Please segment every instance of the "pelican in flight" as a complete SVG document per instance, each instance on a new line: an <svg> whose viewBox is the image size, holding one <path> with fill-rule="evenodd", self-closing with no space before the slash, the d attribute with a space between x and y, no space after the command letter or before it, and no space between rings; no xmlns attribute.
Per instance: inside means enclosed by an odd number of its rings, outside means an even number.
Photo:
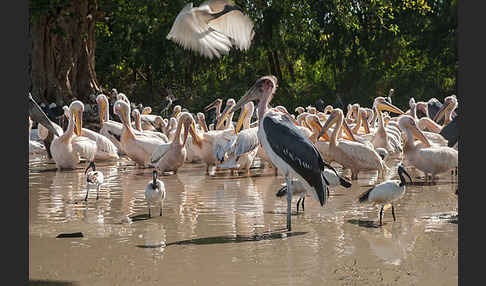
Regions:
<svg viewBox="0 0 486 286"><path fill-rule="evenodd" d="M106 137L96 132L86 128L82 128L80 136L86 137L95 142L97 147L95 156L94 160L96 161L115 160L119 160L118 152L117 148L113 142L112 142ZM69 119L70 115L69 107L63 105L64 112L64 116Z"/></svg>
<svg viewBox="0 0 486 286"><path fill-rule="evenodd" d="M185 159L186 161L187 152L185 146L186 142L189 132L189 126L192 122L191 120L192 116L187 112L181 112L178 117L178 124L175 137L171 143L167 145L162 145L155 150L152 155L152 164L156 163L155 168L162 172L169 171L173 171L176 175L178 168L183 166ZM184 128L184 135L181 141L181 132Z"/></svg>
<svg viewBox="0 0 486 286"><path fill-rule="evenodd" d="M428 174L430 174L433 182L435 178L435 175L440 174L455 168L458 166L458 151L452 148L445 146L432 145L422 132L418 128L413 117L406 115L402 115L399 119L399 123L400 127L406 135L406 139L403 152L404 154L404 161L409 163L419 170L425 173L425 180L427 180ZM417 138L420 142L415 143L414 138Z"/></svg>
<svg viewBox="0 0 486 286"><path fill-rule="evenodd" d="M181 45L185 49L189 49L198 52L203 56L213 59L213 57L219 58L223 55L227 55L233 46L241 50L248 50L254 35L252 20L246 15L240 7L227 0L211 0L203 2L199 7L193 7L192 3L187 4L180 12L177 16L169 33L166 38Z"/></svg>
<svg viewBox="0 0 486 286"><path fill-rule="evenodd" d="M112 120L110 120L109 109L109 105L108 98L103 94L99 94L96 99L99 114L100 122L101 127L99 133L109 139L116 147L119 155L126 154L121 147L120 141L122 128L123 128L123 124Z"/></svg>
<svg viewBox="0 0 486 286"><path fill-rule="evenodd" d="M363 193L359 197L359 202L364 203L366 202L376 204L382 204L380 211L380 226L382 226L383 213L391 204L392 210L393 220L396 221L393 202L399 200L404 194L406 190L406 182L405 178L403 174L407 175L412 184L412 179L401 164L398 167L398 174L401 180L388 180L377 185Z"/></svg>
<svg viewBox="0 0 486 286"><path fill-rule="evenodd" d="M97 150L97 146L96 141L92 140L87 137L81 136L84 105L81 101L76 100L71 103L69 107L69 111L70 113L68 126L66 131L60 136L54 138L51 144L50 149L52 156L58 170L67 169L73 169L80 161L80 156L90 161L94 161Z"/></svg>
<svg viewBox="0 0 486 286"><path fill-rule="evenodd" d="M337 138L341 131L343 124L344 118L342 110L336 107L331 113L328 120L327 120L318 136L319 139L327 130L332 125L336 125L330 138L329 153L333 160L340 164L345 168L350 168L352 173L351 180L357 180L359 171L364 170L377 170L383 179L387 168L383 161L376 151L368 145L356 141L352 133L347 135L351 136L352 141L344 140L337 141Z"/></svg>
<svg viewBox="0 0 486 286"><path fill-rule="evenodd" d="M239 109L247 102L253 100L258 100L258 115L259 121L257 136L265 152L271 161L286 178L287 190L287 229L291 232L291 212L292 188L291 179L296 178L302 181L307 190L315 200L319 201L320 205L323 207L327 200L327 183L323 173L326 167L337 173L330 165L324 162L319 152L311 142L299 132L298 132L294 123L289 115L269 108L269 104L277 88L277 78L271 75L259 78L256 82L237 103L234 108L235 111Z"/></svg>
<svg viewBox="0 0 486 286"><path fill-rule="evenodd" d="M166 197L166 192L165 187L163 181L157 179L158 174L157 170L153 170L153 176L152 180L147 183L145 190L145 196L148 206L149 217L151 217L151 206L157 203L160 205L160 216L162 216L162 204Z"/></svg>
<svg viewBox="0 0 486 286"><path fill-rule="evenodd" d="M85 171L86 177L86 194L85 201L87 201L88 197L89 190L91 185L95 185L97 188L97 193L96 200L98 200L99 196L99 192L101 187L104 183L104 177L102 172L101 171L97 171L96 168L95 164L92 160L88 166ZM87 172L91 167L92 171Z"/></svg>
<svg viewBox="0 0 486 286"><path fill-rule="evenodd" d="M140 166L147 167L150 165L153 151L161 145L165 145L168 144L158 137L145 135L142 133L135 131L131 125L130 114L130 105L126 102L122 100L117 100L114 105L114 113L118 115L122 121L123 127L121 134L120 143L122 148L128 157Z"/></svg>

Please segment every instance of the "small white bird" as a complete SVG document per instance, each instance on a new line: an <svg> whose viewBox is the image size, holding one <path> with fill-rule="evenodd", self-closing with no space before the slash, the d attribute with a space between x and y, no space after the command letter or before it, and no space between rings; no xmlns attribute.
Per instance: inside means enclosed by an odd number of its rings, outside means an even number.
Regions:
<svg viewBox="0 0 486 286"><path fill-rule="evenodd" d="M398 174L401 180L388 180L377 185L363 193L359 197L359 202L363 203L367 202L377 204L382 204L380 212L380 227L382 224L382 219L384 210L388 209L391 204L392 209L392 213L394 221L396 221L394 210L393 202L398 200L404 195L406 182L403 173L407 175L411 183L412 180L409 174L405 170L401 163L398 167Z"/></svg>
<svg viewBox="0 0 486 286"><path fill-rule="evenodd" d="M324 177L328 183L327 190L329 197L329 189L340 185L346 188L351 188L352 184L341 177L337 175L331 170L325 169L323 172ZM292 191L292 195L300 195L296 205L297 209L297 214L299 210L299 203L301 203L302 209L304 212L304 205L305 197L307 192L304 185L301 181L297 179L293 179L291 182ZM287 192L287 188L286 184L282 184L282 187L276 194L277 197L281 197L285 196Z"/></svg>
<svg viewBox="0 0 486 286"><path fill-rule="evenodd" d="M104 177L102 172L100 171L96 171L96 167L94 161L91 161L85 171L86 177L86 194L85 201L87 201L88 197L89 190L91 185L96 185L97 189L97 195L96 199L98 200L99 196L99 192L101 187L104 183ZM87 171L92 167L92 171Z"/></svg>
<svg viewBox="0 0 486 286"><path fill-rule="evenodd" d="M151 213L150 211L151 205L156 203L160 203L160 216L162 216L162 203L166 196L166 193L164 183L160 180L157 179L158 174L156 169L153 172L153 180L149 181L145 189L145 196L148 206L149 213L149 217L151 217Z"/></svg>

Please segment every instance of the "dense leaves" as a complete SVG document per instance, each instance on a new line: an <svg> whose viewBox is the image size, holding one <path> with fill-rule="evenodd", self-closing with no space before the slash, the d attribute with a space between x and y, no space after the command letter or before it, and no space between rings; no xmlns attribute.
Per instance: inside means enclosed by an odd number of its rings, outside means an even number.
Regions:
<svg viewBox="0 0 486 286"><path fill-rule="evenodd" d="M456 75L458 64L456 53L456 32L457 28L456 1L430 0L348 0L278 0L234 1L248 13L255 23L255 35L250 51L231 50L230 54L218 60L208 60L192 52L183 49L166 37L176 16L186 3L182 0L98 0L99 15L96 19L96 71L98 82L108 90L114 87L128 95L131 100L152 105L156 113L163 108L163 99L170 90L185 106L197 111L218 97L238 99L258 77L272 73L279 79L279 87L274 102L293 108L298 105L314 104L320 98L327 104L334 104L338 95L344 103L355 102L369 105L373 97L387 94L390 87L395 89L394 103L405 108L411 95L417 100L427 100L432 97L441 99L456 92ZM31 0L40 8L40 3L49 1ZM198 5L203 1L196 1L193 5Z"/></svg>

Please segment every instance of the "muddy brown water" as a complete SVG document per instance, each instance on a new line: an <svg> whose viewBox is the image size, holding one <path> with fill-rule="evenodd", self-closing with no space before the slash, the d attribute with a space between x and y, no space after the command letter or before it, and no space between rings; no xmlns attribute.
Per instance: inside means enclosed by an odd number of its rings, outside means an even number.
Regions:
<svg viewBox="0 0 486 286"><path fill-rule="evenodd" d="M286 200L274 195L285 181L282 176L273 176L273 169L251 169L251 177L235 177L226 172L206 176L203 164L187 164L175 175L161 176L168 194L163 206L163 215L159 216L158 208L151 209L153 217L149 219L144 193L145 186L151 179L153 169L139 169L125 157L116 162L97 163L97 170L103 171L106 184L101 190L98 201L94 187L85 203L86 186L84 174L85 163L81 163L76 170L57 172L53 163L44 158L29 158L29 280L45 282L71 282L75 285L458 285L458 229L456 188L458 181L447 173L442 175L435 185L423 185L423 179L412 177L417 184L407 186L406 194L395 205L397 221L393 221L391 209L385 211L383 227L377 227L379 206L358 203L358 195L377 182L377 172L362 172L350 189L334 188L327 203L323 208L309 196L305 202L305 211L295 215L296 196L292 204L292 232L286 232ZM55 238L61 234L82 233L81 237Z"/></svg>

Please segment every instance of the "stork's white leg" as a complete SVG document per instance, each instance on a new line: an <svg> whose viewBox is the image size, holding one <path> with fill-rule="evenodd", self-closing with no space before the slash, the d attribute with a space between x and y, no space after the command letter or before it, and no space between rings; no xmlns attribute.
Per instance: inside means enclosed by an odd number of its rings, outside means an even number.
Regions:
<svg viewBox="0 0 486 286"><path fill-rule="evenodd" d="M291 209L292 193L290 176L287 173L286 177L287 193L287 227L288 231L291 231Z"/></svg>

